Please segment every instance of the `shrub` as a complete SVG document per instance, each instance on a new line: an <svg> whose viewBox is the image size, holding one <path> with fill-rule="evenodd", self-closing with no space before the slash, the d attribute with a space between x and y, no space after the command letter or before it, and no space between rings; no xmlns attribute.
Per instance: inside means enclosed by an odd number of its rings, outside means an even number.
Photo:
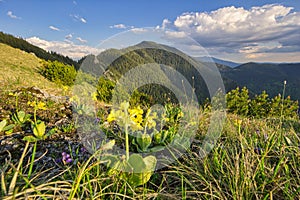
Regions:
<svg viewBox="0 0 300 200"><path fill-rule="evenodd" d="M227 108L229 112L234 113L240 115L246 116L248 115L249 107L249 102L250 102L248 89L245 87L243 87L240 91L240 88L238 86L237 88L231 91L226 94Z"/></svg>
<svg viewBox="0 0 300 200"><path fill-rule="evenodd" d="M43 62L43 67L40 73L46 78L55 83L69 86L73 85L77 74L76 70L75 70L74 66L64 64L60 62L56 61L47 61Z"/></svg>
<svg viewBox="0 0 300 200"><path fill-rule="evenodd" d="M102 77L99 78L97 88L97 98L100 102L101 101L108 103L111 101L113 92L115 85L116 84L112 81L102 76Z"/></svg>

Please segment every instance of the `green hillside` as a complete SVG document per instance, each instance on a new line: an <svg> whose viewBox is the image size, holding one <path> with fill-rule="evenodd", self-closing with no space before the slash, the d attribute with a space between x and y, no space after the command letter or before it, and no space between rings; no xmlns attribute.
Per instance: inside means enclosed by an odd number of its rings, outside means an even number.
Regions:
<svg viewBox="0 0 300 200"><path fill-rule="evenodd" d="M209 98L208 88L202 76L205 74L210 78L216 75L212 67L212 63L202 63L195 60L177 49L164 45L153 42L144 41L139 44L118 50L116 49L110 49L103 52L96 56L91 55L87 56L85 60L81 61L82 63L80 70L98 76L105 74L105 76L112 80L117 81L128 72L137 67L147 66L141 70L136 70L135 78L140 79L147 77L154 77L158 82L165 83L168 87L162 87L156 84L149 85L139 88L139 91L149 94L158 101L163 100L169 97L174 97L167 88L171 88L173 87L186 92L182 84L182 77L180 77L174 73L172 75L166 66L170 67L185 78L190 86L194 87L199 101L202 102L207 98ZM225 87L227 91L236 88L236 84L230 79L224 78ZM131 84L133 88L137 88L134 81L125 84L128 88ZM195 66L202 71L199 73ZM219 87L219 85L214 83L215 87ZM220 88L214 88L215 91ZM151 67L155 68L152 71Z"/></svg>
<svg viewBox="0 0 300 200"><path fill-rule="evenodd" d="M36 86L50 93L58 94L62 91L57 85L45 78L38 72L41 65L41 60L33 54L27 53L21 50L14 48L0 42L0 87L4 90L11 90L22 87L29 87Z"/></svg>
<svg viewBox="0 0 300 200"><path fill-rule="evenodd" d="M286 79L287 82L286 95L290 95L292 99L299 100L300 98L300 91L299 87L300 77L300 63L282 64L271 64L251 63L247 63L233 69L227 69L222 71L223 76L227 77L237 82L239 86L245 86L255 94L261 93L264 89L271 96L276 96L277 94L282 92L283 87L283 83Z"/></svg>
<svg viewBox="0 0 300 200"><path fill-rule="evenodd" d="M66 56L64 56L55 52L48 52L45 50L36 46L31 44L25 40L21 38L16 37L12 35L1 32L0 33L0 43L6 44L12 47L17 48L24 51L29 53L33 53L38 57L44 60L57 61L70 65L72 65L76 68L80 67L79 66L79 64L77 62Z"/></svg>

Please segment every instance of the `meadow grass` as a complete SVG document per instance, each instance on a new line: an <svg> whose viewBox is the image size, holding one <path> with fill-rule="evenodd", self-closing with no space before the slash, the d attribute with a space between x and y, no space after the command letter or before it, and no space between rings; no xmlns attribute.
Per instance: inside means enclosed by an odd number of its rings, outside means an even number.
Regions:
<svg viewBox="0 0 300 200"><path fill-rule="evenodd" d="M202 158L200 144L194 142L190 150L172 164L154 173L149 182L142 186L134 187L123 178L121 174L110 174L103 162L97 159L98 151L86 161L75 166L65 167L48 179L44 178L46 173L51 173L51 168L44 171L33 171L29 177L30 163L25 163L22 158L29 152L26 145L19 163L12 163L8 158L1 168L1 191L2 199L72 199L297 199L300 194L300 169L299 130L293 124L300 122L296 119L282 120L268 119L251 119L229 114L227 118L220 137L212 150L206 157ZM208 128L209 111L202 115L197 138L201 138Z"/></svg>
<svg viewBox="0 0 300 200"><path fill-rule="evenodd" d="M37 86L41 89L49 93L58 95L63 93L61 87L50 81L42 76L39 72L41 65L41 60L33 54L27 53L23 51L9 46L4 44L0 43L0 86L3 91L7 90L11 91L17 89L21 87L28 87Z"/></svg>
<svg viewBox="0 0 300 200"><path fill-rule="evenodd" d="M124 177L122 173L110 173L103 160L97 159L100 153L102 156L105 152L97 151L83 162L78 162L74 165L62 165L57 168L50 168L46 169L36 164L48 152L43 152L37 156L31 155L35 150L33 145L25 142L21 152L9 152L4 163L0 163L0 199L6 200L13 199L237 199L298 199L300 195L300 135L299 117L290 118L281 116L277 118L260 118L243 117L233 114L228 114L224 125L219 137L210 153L203 157L202 140L208 130L212 113L207 108L200 111L199 122L199 128L190 149L171 164L154 172L149 182L141 186L134 187ZM0 86L5 90L13 90L20 87L37 85L43 90L57 94L61 94L63 90L58 86L44 78L38 72L40 64L38 58L0 43ZM74 132L77 126L72 124L61 127L64 132ZM20 159L16 161L12 159L14 153L20 153ZM10 97L11 101L4 100L14 105L14 97Z"/></svg>

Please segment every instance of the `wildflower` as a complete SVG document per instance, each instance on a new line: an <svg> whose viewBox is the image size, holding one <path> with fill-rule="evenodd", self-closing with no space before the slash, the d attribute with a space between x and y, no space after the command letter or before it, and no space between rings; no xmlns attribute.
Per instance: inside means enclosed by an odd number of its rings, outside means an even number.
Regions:
<svg viewBox="0 0 300 200"><path fill-rule="evenodd" d="M72 162L72 159L70 155L65 152L62 152L62 161L64 164L68 164L68 163Z"/></svg>
<svg viewBox="0 0 300 200"><path fill-rule="evenodd" d="M145 120L146 125L147 123L148 128L154 128L156 125L155 119L157 118L157 114L158 113L154 112L152 114L150 109L148 109Z"/></svg>
<svg viewBox="0 0 300 200"><path fill-rule="evenodd" d="M35 108L36 110L40 110L38 109L42 110L46 110L46 104L43 102L36 103L38 102L34 101L30 102L32 101L28 101L27 104L28 105Z"/></svg>
<svg viewBox="0 0 300 200"><path fill-rule="evenodd" d="M242 120L238 119L236 119L234 124L237 126L240 126L242 124Z"/></svg>
<svg viewBox="0 0 300 200"><path fill-rule="evenodd" d="M98 100L97 97L97 93L95 92L91 94L92 99L93 101L97 101Z"/></svg>
<svg viewBox="0 0 300 200"><path fill-rule="evenodd" d="M260 131L258 130L256 130L256 133L259 137L260 135Z"/></svg>
<svg viewBox="0 0 300 200"><path fill-rule="evenodd" d="M117 120L116 119L116 112L113 108L107 118L107 121L110 122Z"/></svg>
<svg viewBox="0 0 300 200"><path fill-rule="evenodd" d="M43 102L39 102L37 105L37 109L44 110L46 110L46 104Z"/></svg>
<svg viewBox="0 0 300 200"><path fill-rule="evenodd" d="M98 124L100 122L100 118L97 117L95 120L95 123Z"/></svg>
<svg viewBox="0 0 300 200"><path fill-rule="evenodd" d="M184 116L184 114L181 110L178 114L178 118L180 118Z"/></svg>
<svg viewBox="0 0 300 200"><path fill-rule="evenodd" d="M64 92L68 91L69 87L67 86L63 86L63 88Z"/></svg>
<svg viewBox="0 0 300 200"><path fill-rule="evenodd" d="M15 93L9 92L9 94L7 95L12 96L17 96L17 94Z"/></svg>
<svg viewBox="0 0 300 200"><path fill-rule="evenodd" d="M139 105L137 108L132 109L128 109L131 121L132 121L137 124L141 125L141 124L143 120L143 111L140 107Z"/></svg>

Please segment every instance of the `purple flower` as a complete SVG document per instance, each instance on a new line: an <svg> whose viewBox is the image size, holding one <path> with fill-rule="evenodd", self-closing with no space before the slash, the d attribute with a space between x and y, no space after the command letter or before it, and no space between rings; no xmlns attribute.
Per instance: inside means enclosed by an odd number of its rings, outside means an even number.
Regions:
<svg viewBox="0 0 300 200"><path fill-rule="evenodd" d="M84 153L88 150L84 147L81 147L80 151Z"/></svg>
<svg viewBox="0 0 300 200"><path fill-rule="evenodd" d="M260 131L258 130L256 130L256 133L259 137L260 135Z"/></svg>
<svg viewBox="0 0 300 200"><path fill-rule="evenodd" d="M95 123L98 124L100 122L100 118L97 117L95 120Z"/></svg>
<svg viewBox="0 0 300 200"><path fill-rule="evenodd" d="M70 155L65 152L62 152L62 162L65 164L72 162L72 159Z"/></svg>

